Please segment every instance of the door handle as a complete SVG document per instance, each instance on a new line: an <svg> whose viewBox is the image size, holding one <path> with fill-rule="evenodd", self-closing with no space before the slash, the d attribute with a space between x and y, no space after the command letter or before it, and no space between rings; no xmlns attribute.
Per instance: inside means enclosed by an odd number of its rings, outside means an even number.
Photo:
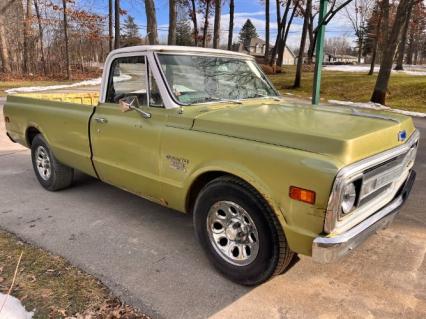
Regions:
<svg viewBox="0 0 426 319"><path fill-rule="evenodd" d="M94 119L96 122L104 124L108 122L106 118L98 117L94 117Z"/></svg>

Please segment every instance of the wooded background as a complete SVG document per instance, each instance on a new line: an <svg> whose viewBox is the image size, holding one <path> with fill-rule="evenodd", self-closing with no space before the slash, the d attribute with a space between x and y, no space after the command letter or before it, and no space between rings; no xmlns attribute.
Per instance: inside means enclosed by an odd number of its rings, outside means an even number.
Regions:
<svg viewBox="0 0 426 319"><path fill-rule="evenodd" d="M19 77L76 78L89 77L99 72L99 68L112 49L132 45L160 43L159 33L167 30L157 25L155 0L141 0L140 5L145 7L147 25L141 30L131 15L120 7L120 0L104 0L109 9L108 14L101 14L85 8L79 0L0 0L0 68L2 77ZM424 0L330 0L328 13L322 23L326 24L338 14L344 14L350 23L357 40L355 46L343 37L327 37L325 49L335 55L352 54L357 56L359 62L365 60L371 64L371 75L375 64L381 64L372 100L384 104L388 82L392 68L401 69L407 64L422 64L426 62L426 6ZM234 0L169 0L169 23L166 43L170 44L232 49L234 41L246 43L257 34L253 24L248 20L237 36L234 31L234 21L235 5ZM279 72L290 29L296 18L303 19L303 27L300 33L300 45L294 50L297 54L297 69L294 87L299 86L304 64L314 63L318 24L319 0L260 0L265 9L265 30L266 52L262 64L270 66L272 70ZM273 39L270 35L270 11L276 11L277 34ZM223 26L221 15L225 6L229 6L229 24ZM146 30L146 37L141 37L141 32Z"/></svg>

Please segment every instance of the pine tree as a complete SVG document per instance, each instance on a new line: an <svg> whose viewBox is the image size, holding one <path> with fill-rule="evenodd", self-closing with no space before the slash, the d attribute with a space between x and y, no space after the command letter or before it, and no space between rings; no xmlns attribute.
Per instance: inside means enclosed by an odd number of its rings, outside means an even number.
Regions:
<svg viewBox="0 0 426 319"><path fill-rule="evenodd" d="M124 22L123 29L123 35L128 38L136 38L140 37L138 27L134 20L134 19L132 16L128 15L125 20Z"/></svg>
<svg viewBox="0 0 426 319"><path fill-rule="evenodd" d="M123 30L122 45L125 46L132 46L137 45L141 43L139 31L139 29L133 17L129 15L128 15L124 21Z"/></svg>
<svg viewBox="0 0 426 319"><path fill-rule="evenodd" d="M246 44L250 43L251 39L254 38L258 37L255 26L253 24L250 19L247 19L247 20L243 26L239 34L239 38L242 43Z"/></svg>
<svg viewBox="0 0 426 319"><path fill-rule="evenodd" d="M179 20L176 25L176 45L185 46L190 46L193 44L192 37L192 31L189 20Z"/></svg>

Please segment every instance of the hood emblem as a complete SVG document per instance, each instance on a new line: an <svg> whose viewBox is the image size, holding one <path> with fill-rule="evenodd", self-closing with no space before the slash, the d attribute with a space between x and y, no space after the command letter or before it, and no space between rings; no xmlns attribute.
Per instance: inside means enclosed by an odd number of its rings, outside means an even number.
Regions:
<svg viewBox="0 0 426 319"><path fill-rule="evenodd" d="M404 130L400 131L398 133L398 141L405 141L407 136L406 131Z"/></svg>

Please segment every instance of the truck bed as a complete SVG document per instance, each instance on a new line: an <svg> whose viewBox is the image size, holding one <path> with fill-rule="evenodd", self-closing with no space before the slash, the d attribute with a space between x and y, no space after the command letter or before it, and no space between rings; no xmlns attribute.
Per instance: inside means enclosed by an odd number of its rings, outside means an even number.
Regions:
<svg viewBox="0 0 426 319"><path fill-rule="evenodd" d="M50 94L31 93L29 94L9 95L4 106L4 112L6 127L9 136L12 140L21 144L27 147L31 147L31 138L38 132L43 134L53 151L57 159L64 164L74 167L92 176L96 176L91 160L90 124L90 119L95 109L95 105L97 104L98 94L91 93L75 94Z"/></svg>

